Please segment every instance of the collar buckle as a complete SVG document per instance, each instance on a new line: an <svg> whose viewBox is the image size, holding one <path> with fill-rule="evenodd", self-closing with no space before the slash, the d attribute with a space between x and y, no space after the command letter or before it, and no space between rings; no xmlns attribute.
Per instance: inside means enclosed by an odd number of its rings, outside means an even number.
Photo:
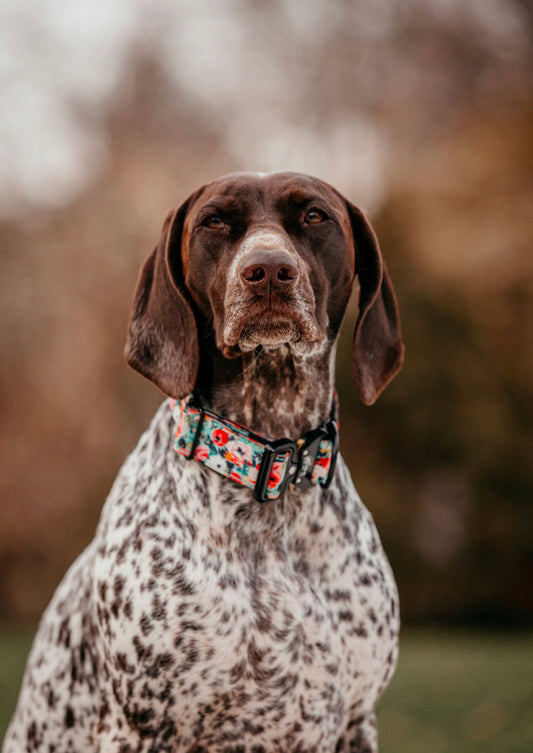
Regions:
<svg viewBox="0 0 533 753"><path fill-rule="evenodd" d="M308 490L313 486L312 477L320 444L324 440L331 440L331 457L329 470L326 479L321 485L325 490L330 486L334 473L338 451L338 429L335 421L331 420L326 424L308 433L295 443L287 438L269 442L265 447L253 493L253 498L262 503L272 501L281 497L291 483L299 489ZM267 496L268 490L268 484L274 463L277 456L289 453L288 461L284 477L279 487L275 497Z"/></svg>
<svg viewBox="0 0 533 753"><path fill-rule="evenodd" d="M278 440L272 441L265 445L264 450L255 485L253 492L253 497L260 502L267 502L282 496L291 481L297 466L293 459L298 455L298 448L295 442L286 438ZM278 455L289 452L288 466L283 480L279 488L278 493L275 498L267 497L268 485L273 465Z"/></svg>
<svg viewBox="0 0 533 753"><path fill-rule="evenodd" d="M314 468L319 447L321 441L330 437L325 426L321 426L305 435L300 442L298 461L295 474L292 483L299 488L303 490L309 489L312 485L311 479Z"/></svg>
<svg viewBox="0 0 533 753"><path fill-rule="evenodd" d="M332 444L331 455L331 460L328 475L323 485L323 489L327 489L331 484L336 466L339 447L339 438L338 423L333 419L331 419L326 426L329 438Z"/></svg>
<svg viewBox="0 0 533 753"><path fill-rule="evenodd" d="M321 485L325 490L330 486L333 476L336 464L339 443L338 436L338 428L336 422L332 417L327 423L305 435L298 443L299 451L299 458L296 473L293 481L294 485L303 490L307 490L313 485L312 480L312 476L320 444L324 440L329 440L331 443L331 456L330 465L326 479Z"/></svg>

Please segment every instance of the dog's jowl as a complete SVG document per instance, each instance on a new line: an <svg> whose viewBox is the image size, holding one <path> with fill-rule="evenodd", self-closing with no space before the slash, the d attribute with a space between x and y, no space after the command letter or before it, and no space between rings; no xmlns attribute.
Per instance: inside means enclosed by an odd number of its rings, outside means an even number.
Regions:
<svg viewBox="0 0 533 753"><path fill-rule="evenodd" d="M130 365L157 385L167 398L120 471L106 502L94 540L69 570L43 617L28 663L19 702L5 742L4 752L197 753L324 753L378 750L374 707L395 669L399 620L396 586L371 517L361 502L338 451L338 417L334 378L336 340L355 277L360 285L359 312L353 340L352 367L355 386L364 402L370 405L402 366L403 350L396 299L374 232L364 214L325 182L292 172L266 175L233 174L203 186L166 217L158 244L145 262L137 284L127 333L126 356Z"/></svg>

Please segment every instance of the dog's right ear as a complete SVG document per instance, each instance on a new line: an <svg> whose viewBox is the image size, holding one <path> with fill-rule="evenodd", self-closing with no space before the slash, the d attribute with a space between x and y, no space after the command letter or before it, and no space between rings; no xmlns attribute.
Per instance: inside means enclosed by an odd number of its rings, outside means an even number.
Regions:
<svg viewBox="0 0 533 753"><path fill-rule="evenodd" d="M181 258L181 240L185 216L193 196L178 208L172 211L166 217L158 244L143 266L138 281L130 314L125 351L126 360L131 367L149 379L167 395L180 400L191 392L195 385L199 360L197 329L193 313L184 295L184 282Z"/></svg>
<svg viewBox="0 0 533 753"><path fill-rule="evenodd" d="M378 240L364 212L356 206L345 200L350 218L356 250L356 270L360 285L359 314L355 329L352 350L352 370L356 386L364 403L368 405L372 404L401 368L404 358L404 348L397 302L391 281L380 251Z"/></svg>

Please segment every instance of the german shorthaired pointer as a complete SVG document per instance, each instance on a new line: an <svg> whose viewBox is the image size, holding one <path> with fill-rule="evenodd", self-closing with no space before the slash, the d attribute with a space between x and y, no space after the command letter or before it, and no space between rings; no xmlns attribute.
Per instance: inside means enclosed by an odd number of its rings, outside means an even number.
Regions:
<svg viewBox="0 0 533 753"><path fill-rule="evenodd" d="M143 267L133 303L126 348L127 361L169 396L119 473L108 499L94 540L67 573L41 623L29 660L19 703L5 742L4 752L197 753L324 753L378 750L374 709L395 668L399 622L396 586L371 517L357 495L345 465L337 454L334 361L338 330L356 275L360 285L360 304L353 344L353 376L362 400L370 405L401 367L403 352L396 298L373 231L362 212L324 182L298 173L232 174L200 188L166 218L159 243Z"/></svg>

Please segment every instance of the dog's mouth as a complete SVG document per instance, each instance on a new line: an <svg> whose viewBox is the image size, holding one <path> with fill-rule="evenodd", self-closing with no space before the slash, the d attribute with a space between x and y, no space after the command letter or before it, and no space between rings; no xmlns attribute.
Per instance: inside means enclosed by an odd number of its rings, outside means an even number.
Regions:
<svg viewBox="0 0 533 753"><path fill-rule="evenodd" d="M323 342L325 335L325 331L321 331L314 317L292 310L288 311L278 308L268 308L260 312L251 312L241 317L232 317L225 328L224 333L224 351L226 355L233 356L255 349L260 346L272 349L287 345L298 355L308 355L318 350Z"/></svg>
<svg viewBox="0 0 533 753"><path fill-rule="evenodd" d="M297 341L301 336L300 331L295 321L275 314L268 314L261 317L255 317L247 321L243 327L238 342L239 347L241 351L245 351L253 349L259 345L272 347Z"/></svg>

